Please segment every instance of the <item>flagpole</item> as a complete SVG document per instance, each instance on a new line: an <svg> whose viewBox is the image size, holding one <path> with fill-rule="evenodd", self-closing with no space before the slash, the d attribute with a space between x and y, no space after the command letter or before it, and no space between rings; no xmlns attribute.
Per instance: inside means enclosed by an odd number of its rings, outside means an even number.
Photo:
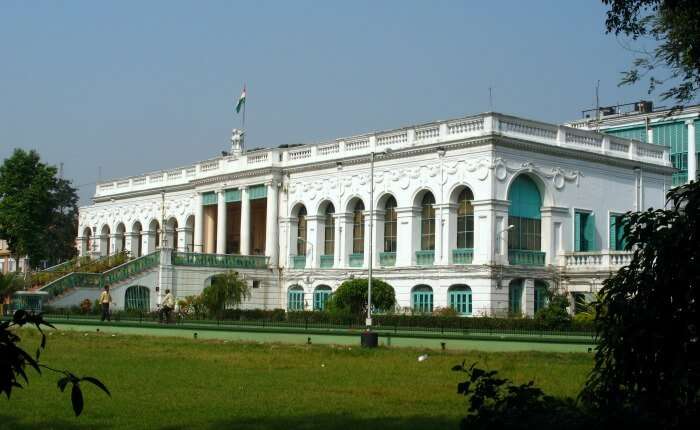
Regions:
<svg viewBox="0 0 700 430"><path fill-rule="evenodd" d="M246 112L247 96L247 89L245 83L244 86L244 92L246 100L244 100L243 106L242 125L242 131L245 132L245 116Z"/></svg>

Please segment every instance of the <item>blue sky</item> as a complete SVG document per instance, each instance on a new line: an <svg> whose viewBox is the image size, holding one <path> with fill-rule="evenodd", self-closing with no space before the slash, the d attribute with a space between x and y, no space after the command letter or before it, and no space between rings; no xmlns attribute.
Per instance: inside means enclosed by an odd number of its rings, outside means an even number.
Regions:
<svg viewBox="0 0 700 430"><path fill-rule="evenodd" d="M48 163L64 163L65 175L80 186L81 203L88 204L100 166L105 179L183 165L215 156L229 147L230 129L241 125L233 107L245 81L248 89L247 119L248 147L274 146L286 143L308 143L370 131L489 111L488 87L493 87L494 110L556 123L578 118L582 109L593 106L595 81L600 80L601 105L635 101L647 97L644 85L617 88L618 77L634 57L611 35L604 34L605 7L598 1L319 1L69 1L4 1L0 2L0 156L4 160L15 147L37 149Z"/></svg>

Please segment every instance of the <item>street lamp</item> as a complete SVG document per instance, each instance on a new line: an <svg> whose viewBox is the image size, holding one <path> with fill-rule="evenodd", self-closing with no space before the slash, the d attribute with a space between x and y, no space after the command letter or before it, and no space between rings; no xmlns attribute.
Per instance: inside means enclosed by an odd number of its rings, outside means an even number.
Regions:
<svg viewBox="0 0 700 430"><path fill-rule="evenodd" d="M373 207L374 199L374 165L375 155L377 154L385 156L393 151L389 148L385 149L385 150L377 152L372 151L370 154L370 207L369 211L370 215L369 231L370 245L368 251L368 256L369 260L368 267L368 301L366 325L369 331L372 325L371 308L372 270L373 272L373 239L374 211Z"/></svg>

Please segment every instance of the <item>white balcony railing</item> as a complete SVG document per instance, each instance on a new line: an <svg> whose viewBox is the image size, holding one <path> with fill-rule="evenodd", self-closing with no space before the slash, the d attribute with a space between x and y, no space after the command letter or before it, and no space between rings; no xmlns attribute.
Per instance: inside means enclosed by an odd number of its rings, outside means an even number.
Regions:
<svg viewBox="0 0 700 430"><path fill-rule="evenodd" d="M632 258L632 252L624 251L606 251L586 252L581 252L565 253L562 258L566 271L578 272L599 271L615 271L629 264Z"/></svg>
<svg viewBox="0 0 700 430"><path fill-rule="evenodd" d="M283 148L261 149L249 152L239 157L225 156L203 161L193 165L98 183L95 197L100 197L152 188L159 189L171 185L184 185L191 181L229 173L275 166L282 167L316 163L341 158L367 155L371 152L389 148L396 150L413 147L448 143L452 141L483 137L494 134L521 140L527 140L544 145L563 147L600 154L610 157L626 159L670 167L669 149L664 147L602 134L592 131L528 120L496 113L489 113L470 117L436 122L393 130L354 136L323 143Z"/></svg>

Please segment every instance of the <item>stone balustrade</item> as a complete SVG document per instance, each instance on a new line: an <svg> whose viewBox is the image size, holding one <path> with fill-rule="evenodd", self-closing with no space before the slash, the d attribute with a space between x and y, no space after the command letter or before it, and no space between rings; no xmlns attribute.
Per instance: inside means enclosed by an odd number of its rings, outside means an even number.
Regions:
<svg viewBox="0 0 700 430"><path fill-rule="evenodd" d="M611 271L615 271L624 266L628 265L632 258L632 252L624 251L605 251L585 252L579 252L565 253L562 258L564 267L567 272Z"/></svg>
<svg viewBox="0 0 700 430"><path fill-rule="evenodd" d="M192 181L214 176L268 167L289 167L328 161L341 158L366 156L373 152L389 149L396 151L415 147L449 143L469 139L495 135L600 154L607 156L666 166L671 166L668 148L656 145L620 138L578 128L550 124L494 113L489 113L476 116L437 122L399 129L339 139L329 142L282 148L259 149L237 156L231 155L203 161L193 165L98 183L95 198L150 189L161 189L165 186L185 185Z"/></svg>

